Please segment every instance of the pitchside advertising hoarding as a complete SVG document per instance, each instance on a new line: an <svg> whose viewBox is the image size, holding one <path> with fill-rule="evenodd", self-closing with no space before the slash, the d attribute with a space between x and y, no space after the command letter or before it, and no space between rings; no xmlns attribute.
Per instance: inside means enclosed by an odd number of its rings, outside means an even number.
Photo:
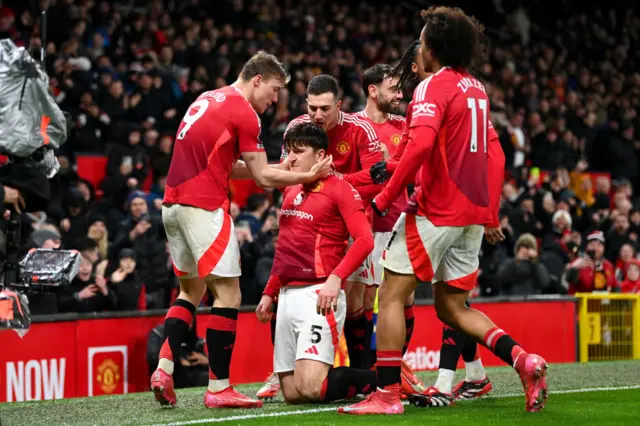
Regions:
<svg viewBox="0 0 640 426"><path fill-rule="evenodd" d="M0 353L0 402L44 400L148 391L149 374L146 357L148 336L152 329L163 322L163 316L147 317L95 319L34 324L24 339L12 331L0 331L2 346ZM473 306L491 317L528 350L537 352L553 363L576 362L576 309L573 299L527 302L478 303ZM231 369L233 383L261 382L272 370L272 348L269 325L260 324L251 311L239 314L238 332ZM405 359L415 370L432 370L438 367L442 325L436 316L433 306L415 306L415 325L413 338ZM482 347L481 353L485 366L498 366L504 364ZM198 322L198 334L204 337L207 320Z"/></svg>

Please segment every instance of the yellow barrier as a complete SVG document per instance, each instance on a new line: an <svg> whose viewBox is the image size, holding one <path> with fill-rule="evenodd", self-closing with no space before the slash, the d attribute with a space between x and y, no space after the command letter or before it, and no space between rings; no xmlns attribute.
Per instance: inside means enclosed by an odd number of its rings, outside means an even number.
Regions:
<svg viewBox="0 0 640 426"><path fill-rule="evenodd" d="M575 295L579 300L579 362L611 360L619 360L640 359L640 295L632 294L579 293Z"/></svg>

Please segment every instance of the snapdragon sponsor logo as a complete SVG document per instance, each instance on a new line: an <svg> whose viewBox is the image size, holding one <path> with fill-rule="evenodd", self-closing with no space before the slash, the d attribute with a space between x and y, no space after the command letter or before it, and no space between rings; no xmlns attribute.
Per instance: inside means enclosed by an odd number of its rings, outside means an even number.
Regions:
<svg viewBox="0 0 640 426"><path fill-rule="evenodd" d="M314 221L313 220L313 215L310 214L306 212L295 210L281 210L281 215L284 216L294 216L300 218L298 219Z"/></svg>

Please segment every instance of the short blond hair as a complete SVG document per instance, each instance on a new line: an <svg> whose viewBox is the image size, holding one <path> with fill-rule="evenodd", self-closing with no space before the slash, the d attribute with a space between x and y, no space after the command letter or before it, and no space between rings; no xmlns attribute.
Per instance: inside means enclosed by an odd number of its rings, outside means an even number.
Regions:
<svg viewBox="0 0 640 426"><path fill-rule="evenodd" d="M261 50L250 58L243 67L240 74L240 78L244 81L249 81L254 77L260 75L264 77L265 79L274 78L281 80L286 84L290 81L290 74L285 69L282 63L273 55Z"/></svg>

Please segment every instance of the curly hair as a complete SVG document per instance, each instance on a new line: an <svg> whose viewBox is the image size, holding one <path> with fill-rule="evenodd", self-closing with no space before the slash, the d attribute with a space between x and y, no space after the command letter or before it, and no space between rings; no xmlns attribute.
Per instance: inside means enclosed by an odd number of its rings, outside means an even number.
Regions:
<svg viewBox="0 0 640 426"><path fill-rule="evenodd" d="M421 36L426 47L430 50L433 57L443 66L447 66L455 69L467 71L482 60L484 52L483 40L484 26L473 17L465 14L461 9L456 7L452 8L443 6L433 6L421 12L425 25Z"/></svg>

